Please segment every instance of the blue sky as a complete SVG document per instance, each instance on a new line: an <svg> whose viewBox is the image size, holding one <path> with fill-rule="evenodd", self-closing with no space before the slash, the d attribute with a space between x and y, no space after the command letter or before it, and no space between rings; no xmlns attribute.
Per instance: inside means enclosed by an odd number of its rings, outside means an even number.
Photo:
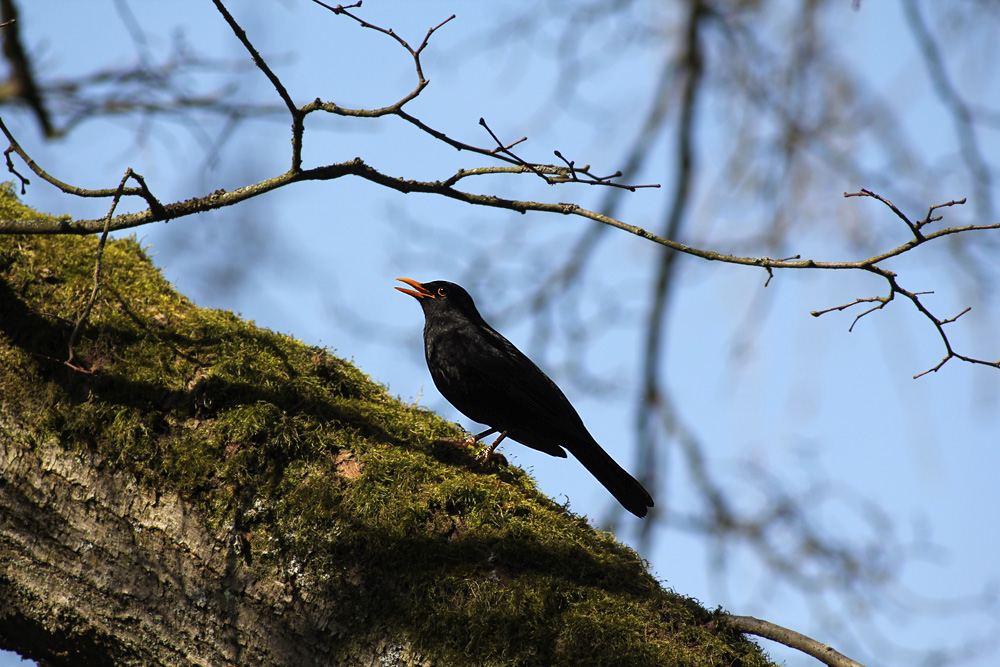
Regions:
<svg viewBox="0 0 1000 667"><path fill-rule="evenodd" d="M811 514L822 531L876 546L880 541L857 516L869 504L885 511L900 542L914 545L898 585L936 602L921 607L949 609L948 601L995 593L1000 573L997 563L998 371L951 361L939 372L915 381L910 377L936 364L943 354L934 330L908 306L899 302L862 320L849 334L852 313L811 317L808 312L884 292L884 283L853 273L778 272L765 290L763 270L684 260L669 320L666 381L683 419L707 446L709 463L749 507L761 502L761 468L790 490L822 483L832 499ZM638 384L639 333L633 325L654 248L622 233L599 251L598 272L586 278L597 294L626 293L621 321L601 321L595 309L587 368L612 389L597 397L559 375L568 348L537 343L538 323L504 317L564 243L588 223L582 219L488 210L425 195L402 195L357 179L297 185L209 215L134 230L177 289L202 306L230 309L266 327L336 350L406 400L416 400L475 429L436 393L422 361L420 309L391 288L395 278L474 280L470 288L484 315L562 383L595 436L625 467L635 470L630 399ZM527 160L550 161L553 148L608 174L620 167L622 148L634 135L637 101L664 54L627 50L628 63L595 67L582 85L589 103L557 114L548 103L558 71L546 45L528 46L494 28L522 7L518 3L372 2L358 13L417 44L428 28L455 12L458 17L435 35L423 61L431 85L408 108L411 113L462 141L488 146L479 117L505 138L530 137L520 148ZM860 661L891 665L934 664L929 649L996 635L996 613L904 615L883 595L869 617L834 596L803 597L745 550L731 550L723 563L703 536L673 529L658 531L643 553L664 584L713 606L762 617L826 641ZM45 144L30 121L5 113L5 121L29 153L61 179L85 187L113 187L129 165L141 173L162 202L259 181L287 168L289 131L285 119L248 121L220 152L218 169L206 167L205 134L186 123L159 122L138 142L136 126L105 120L84 123L66 139ZM318 97L347 106L383 106L413 87L412 62L392 41L306 2L232 3L231 9L300 104ZM870 88L907 110L899 131L919 135L924 159L947 166L919 207L971 194L955 161L955 134L933 97L897 3L863 2L858 12L845 1L830 8L845 61L866 71ZM394 118L360 122L315 115L307 120L306 163L313 166L362 156L368 164L395 175L431 179L487 161L435 145ZM23 30L48 75L68 77L100 66L131 63L138 53L112 4L48 1L22 7ZM956 343L971 354L998 358L996 302L972 303L949 254L930 248L891 264L912 289L937 289L927 303L944 316L975 306L952 330ZM834 226L854 215L859 229L891 227L886 248L906 240L905 227L877 202L841 197L870 184L832 173L812 205L830 218L796 239L793 251L818 260L857 259ZM182 26L189 44L219 57L246 61L245 53L208 2L131 3L155 54L167 48L175 28ZM544 491L590 517L606 517L610 498L580 465L510 445L503 448L509 460L532 471ZM468 189L595 206L602 193L582 186L557 189L525 178L469 182ZM35 181L24 200L42 210L92 219L105 214L107 202L73 199ZM700 245L725 251L741 216L708 191L697 200L694 214L719 217ZM699 501L675 452L656 501L681 513L694 513ZM665 204L662 190L628 193L619 218L654 229ZM213 249L235 246L242 252L239 290L219 289ZM278 102L260 75L233 97ZM705 142L720 136L710 124L735 122L737 109L706 112ZM537 250L518 264L501 249L529 237ZM983 667L996 662L996 646L957 664ZM794 666L814 661L768 644L773 656ZM660 165L650 165L639 181L667 182ZM637 545L635 524L625 520L615 532ZM947 212L945 221L969 219L966 211ZM996 153L996 134L980 137Z"/></svg>

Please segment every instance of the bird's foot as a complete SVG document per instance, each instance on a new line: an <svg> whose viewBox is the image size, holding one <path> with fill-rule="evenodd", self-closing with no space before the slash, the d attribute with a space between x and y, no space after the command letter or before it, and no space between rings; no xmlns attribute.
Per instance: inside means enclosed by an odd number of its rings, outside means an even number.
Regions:
<svg viewBox="0 0 1000 667"><path fill-rule="evenodd" d="M470 435L464 438L456 439L441 439L433 441L432 445L449 445L467 448L473 447L484 438L491 434L497 432L495 428L476 435ZM504 465L508 464L502 453L495 452L496 446L506 437L507 432L503 431L498 438L475 457L475 461L480 464L495 460Z"/></svg>
<svg viewBox="0 0 1000 667"><path fill-rule="evenodd" d="M475 457L478 464L485 464L491 461L496 461L503 465L507 465L506 459L502 452L494 451L494 447L488 447Z"/></svg>
<svg viewBox="0 0 1000 667"><path fill-rule="evenodd" d="M498 438L481 453L478 455L476 460L482 464L494 459L500 459L505 465L506 459L501 453L494 453L499 443L507 437L507 431L503 430ZM489 434L486 433L476 437L484 437Z"/></svg>

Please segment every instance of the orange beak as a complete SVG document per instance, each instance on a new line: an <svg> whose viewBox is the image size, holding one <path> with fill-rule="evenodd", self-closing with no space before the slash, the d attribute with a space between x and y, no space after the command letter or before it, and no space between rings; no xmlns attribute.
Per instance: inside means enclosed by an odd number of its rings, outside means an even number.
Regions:
<svg viewBox="0 0 1000 667"><path fill-rule="evenodd" d="M395 289L418 299L427 298L435 298L435 296L420 283L414 280L406 278L398 278L398 280L408 284L416 289L412 290L396 286Z"/></svg>

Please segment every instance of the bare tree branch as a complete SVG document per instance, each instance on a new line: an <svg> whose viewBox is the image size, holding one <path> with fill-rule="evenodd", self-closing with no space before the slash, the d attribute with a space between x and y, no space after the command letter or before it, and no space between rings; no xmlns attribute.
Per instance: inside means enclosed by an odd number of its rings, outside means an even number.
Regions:
<svg viewBox="0 0 1000 667"><path fill-rule="evenodd" d="M803 652L821 661L831 667L863 667L865 666L843 655L831 647L800 633L767 621L750 616L728 616L727 620L731 626L736 628L743 632L763 637L780 643Z"/></svg>
<svg viewBox="0 0 1000 667"><path fill-rule="evenodd" d="M933 292L912 292L900 286L895 273L877 266L875 261L860 268L885 278L891 290L887 296L860 298L839 306L810 312L815 317L834 311L840 311L862 303L878 302L878 304L856 316L848 331L853 330L855 324L863 317L886 306L897 293L907 298L935 327L946 350L946 356L935 366L912 377L916 379L929 373L938 371L949 359L956 358L972 364L1000 368L1000 360L994 361L975 358L955 352L943 328L945 324L952 323L972 308L968 307L960 313L950 318L941 319L932 314L920 300L919 297ZM876 199L886 205L904 222L914 235L914 239L906 245L909 249L927 241L947 234L956 233L957 228L947 228L926 236L919 230L931 222L942 220L942 216L933 216L934 212L942 208L964 204L965 199L930 206L926 218L914 223L901 211L887 199L868 190L863 189L856 193L845 193L844 197L868 196ZM975 226L978 229L993 229L1000 228L1000 224Z"/></svg>

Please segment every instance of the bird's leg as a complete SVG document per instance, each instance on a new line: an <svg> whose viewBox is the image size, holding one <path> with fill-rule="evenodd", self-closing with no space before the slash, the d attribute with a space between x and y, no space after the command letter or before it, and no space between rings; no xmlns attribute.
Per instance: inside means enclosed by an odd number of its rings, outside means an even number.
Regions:
<svg viewBox="0 0 1000 667"><path fill-rule="evenodd" d="M502 455L494 455L494 451L503 439L504 440L507 436L507 431L505 430L500 433L500 436L477 457L477 460L481 462L486 462L495 456L502 457ZM497 431L494 429L477 436L477 440L490 434L491 433Z"/></svg>
<svg viewBox="0 0 1000 667"><path fill-rule="evenodd" d="M470 444L474 444L478 442L488 436L498 431L498 429L492 428L479 434L475 435ZM500 438L501 440L506 434L506 430Z"/></svg>

